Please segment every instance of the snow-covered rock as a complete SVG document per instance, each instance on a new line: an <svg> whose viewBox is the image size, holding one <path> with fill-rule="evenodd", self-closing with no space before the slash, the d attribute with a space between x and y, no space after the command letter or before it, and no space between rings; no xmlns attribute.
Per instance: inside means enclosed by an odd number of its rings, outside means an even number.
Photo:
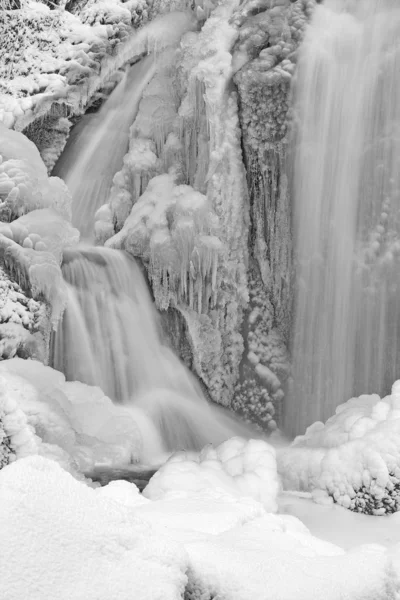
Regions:
<svg viewBox="0 0 400 600"><path fill-rule="evenodd" d="M64 308L65 300L65 287L60 268L64 248L76 244L79 239L79 232L70 225L71 198L67 188L62 180L56 177L48 177L46 168L35 145L22 134L8 129L0 123L0 213L2 221L0 225L0 259L14 280L34 298L44 298L52 308L51 320L54 326L58 321Z"/></svg>
<svg viewBox="0 0 400 600"><path fill-rule="evenodd" d="M33 428L29 425L26 416L16 400L11 394L10 396L7 378L0 375L0 469L9 463L28 455L37 453L38 449L38 441L34 434Z"/></svg>
<svg viewBox="0 0 400 600"><path fill-rule="evenodd" d="M182 452L174 454L155 474L143 492L144 496L153 500L177 496L181 497L203 496L207 497L210 492L237 497L250 497L260 502L269 513L277 510L277 497L279 485L276 469L275 449L262 440L246 440L237 437L226 441L215 448L211 445L204 448L200 454Z"/></svg>
<svg viewBox="0 0 400 600"><path fill-rule="evenodd" d="M57 461L68 470L75 474L91 471L96 464L113 465L127 464L140 458L141 444L141 436L133 412L112 403L99 388L88 386L79 382L66 382L63 374L36 361L15 358L0 363L0 375L2 379L2 387L5 397L22 412L28 424L39 439L38 452Z"/></svg>
<svg viewBox="0 0 400 600"><path fill-rule="evenodd" d="M400 380L393 385L392 394L381 399L377 394L365 395L352 399L338 407L334 416L327 420L325 424L318 422L309 427L304 435L296 438L290 447L278 453L278 464L283 483L285 489L305 491L311 491L318 502L334 501L351 510L368 514L382 515L400 510Z"/></svg>

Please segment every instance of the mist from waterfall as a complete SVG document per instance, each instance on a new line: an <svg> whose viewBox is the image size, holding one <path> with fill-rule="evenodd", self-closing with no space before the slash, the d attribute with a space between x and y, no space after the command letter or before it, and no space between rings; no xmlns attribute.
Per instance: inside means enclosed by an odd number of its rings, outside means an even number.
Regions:
<svg viewBox="0 0 400 600"><path fill-rule="evenodd" d="M199 450L208 443L218 444L236 434L247 438L260 436L228 412L207 402L196 379L162 339L159 318L143 275L135 260L124 252L102 247L83 245L64 253L62 269L68 292L66 309L61 323L54 337L52 347L52 365L65 374L67 380L77 380L92 385L97 385L115 402L131 407L142 435L146 451L143 460L152 460L164 452L182 449ZM146 58L144 63L133 67L102 108L103 118L81 125L77 141L78 151L75 156L71 145L67 150L67 156L61 159L65 181L73 187L73 222L84 234L88 234L93 223L95 207L106 202L113 174L122 167L122 161L127 145L129 127L135 116L139 100L138 91L143 89L153 69L153 64ZM116 121L121 125L124 135L115 134L114 128ZM83 156L84 164L79 163Z"/></svg>
<svg viewBox="0 0 400 600"><path fill-rule="evenodd" d="M300 51L298 72L294 88L294 159L293 182L296 274L295 318L293 340L293 387L285 411L285 427L293 434L303 433L311 423L328 418L339 404L356 394L376 392L386 394L400 373L400 34L400 7L397 0L328 0L317 7Z"/></svg>

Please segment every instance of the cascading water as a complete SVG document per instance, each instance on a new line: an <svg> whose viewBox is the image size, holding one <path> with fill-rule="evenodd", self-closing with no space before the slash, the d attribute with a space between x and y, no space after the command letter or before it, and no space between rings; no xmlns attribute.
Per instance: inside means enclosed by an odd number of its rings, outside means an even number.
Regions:
<svg viewBox="0 0 400 600"><path fill-rule="evenodd" d="M123 252L101 247L82 246L65 253L62 269L68 290L67 307L53 343L53 367L65 373L67 380L78 380L91 385L98 385L113 400L133 408L147 448L144 459L164 451L180 449L200 449L208 443L218 444L234 435L257 437L250 429L217 407L212 407L205 399L195 378L161 340L158 317L144 278L137 264ZM104 106L103 114L126 112L130 116L118 117L118 122L124 125L124 138L113 134L114 120L106 118L96 121L97 130L93 131L93 121L89 125L89 131L83 128L79 136L80 151L74 164L69 159L64 163L70 166L64 172L66 182L72 182L74 223L84 232L88 232L93 221L94 205L106 202L109 182L114 174L122 165L121 145L126 148L125 137L135 113L130 103L138 104L137 90L143 90L152 65L145 61L144 65L135 67L136 76L128 75L130 84L114 91L120 101L117 106L115 94ZM82 155L91 169L86 170L79 162ZM113 159L111 168L108 158L120 155L120 165ZM106 141L107 151L98 147ZM101 188L101 200L97 200Z"/></svg>
<svg viewBox="0 0 400 600"><path fill-rule="evenodd" d="M89 114L84 117L73 132L63 153L53 170L53 174L64 179L72 195L72 224L80 230L82 239L89 240L93 238L94 216L98 208L107 202L115 173L122 167L123 158L127 151L129 138L129 128L135 118L144 88L154 74L155 60L153 56L149 55L131 67L124 75L98 113Z"/></svg>
<svg viewBox="0 0 400 600"><path fill-rule="evenodd" d="M317 7L302 46L294 92L295 146L293 187L297 278L293 352L294 359L293 388L285 413L285 426L293 434L302 433L312 422L329 418L339 404L356 394L376 392L386 394L400 373L400 163L400 7L397 0L329 0Z"/></svg>

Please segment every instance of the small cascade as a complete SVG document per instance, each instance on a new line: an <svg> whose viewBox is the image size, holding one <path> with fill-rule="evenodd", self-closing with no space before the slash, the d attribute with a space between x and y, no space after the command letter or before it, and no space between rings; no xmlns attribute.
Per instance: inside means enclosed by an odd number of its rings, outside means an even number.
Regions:
<svg viewBox="0 0 400 600"><path fill-rule="evenodd" d="M124 74L110 96L97 113L85 115L73 131L63 153L54 168L53 174L64 179L72 195L72 224L81 231L81 238L88 241L93 240L94 216L99 207L107 202L115 173L121 168L129 144L129 128L135 118L143 91L154 73L154 57L149 55L131 67Z"/></svg>
<svg viewBox="0 0 400 600"><path fill-rule="evenodd" d="M158 314L155 308L145 279L137 263L124 252L109 248L84 245L64 252L62 270L67 289L67 305L62 321L53 339L52 366L63 372L68 380L76 380L99 387L115 402L131 408L143 439L142 458L156 457L178 449L199 450L210 442L216 445L237 434L247 438L261 436L227 412L207 402L196 379L162 339ZM60 160L56 170L65 180L73 193L73 222L80 230L84 239L90 238L96 209L107 201L114 174L120 169L128 144L128 130L133 121L142 92L155 67L149 56L128 72L98 114L81 124L77 135Z"/></svg>
<svg viewBox="0 0 400 600"><path fill-rule="evenodd" d="M285 421L287 430L294 434L302 433L312 422L328 419L338 405L354 395L376 392L383 396L400 374L400 170L400 6L397 0L328 0L317 7L302 46L294 94L295 138L293 186L297 285L293 342L294 368L291 398L286 407Z"/></svg>
<svg viewBox="0 0 400 600"><path fill-rule="evenodd" d="M156 443L166 451L183 448L198 449L211 442L217 444L236 434L245 434L249 431L233 418L212 408L205 399L196 380L167 345L162 342L158 317L143 275L135 261L120 251L97 247L80 247L65 254L62 270L68 291L67 306L62 322L55 336L53 348L53 366L64 373L68 380L78 380L91 385L97 385L114 401L135 408L139 427L144 423L136 409L148 416L162 440Z"/></svg>

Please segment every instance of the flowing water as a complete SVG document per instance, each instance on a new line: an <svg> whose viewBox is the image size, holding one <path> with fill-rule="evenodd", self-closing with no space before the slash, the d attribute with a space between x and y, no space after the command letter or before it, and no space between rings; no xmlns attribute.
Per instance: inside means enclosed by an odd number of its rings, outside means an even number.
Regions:
<svg viewBox="0 0 400 600"><path fill-rule="evenodd" d="M122 168L123 158L128 149L129 137L129 128L136 116L144 88L154 74L155 63L153 55L149 55L126 71L108 99L97 113L85 115L72 133L65 149L55 167L52 174L64 179L72 195L72 224L81 231L81 239L89 241L93 238L94 216L98 208L107 202L115 173Z"/></svg>
<svg viewBox="0 0 400 600"><path fill-rule="evenodd" d="M398 0L328 0L317 7L302 46L294 92L295 143L293 184L296 262L296 297L293 345L293 389L285 410L285 428L293 434L300 434L314 421L326 419L334 413L336 406L355 394L377 392L384 395L400 373L400 163L400 5Z"/></svg>
<svg viewBox="0 0 400 600"><path fill-rule="evenodd" d="M67 306L62 322L54 337L52 363L55 368L63 372L68 380L78 380L91 385L97 385L115 402L132 407L144 441L146 457L178 449L200 449L208 443L218 444L234 435L254 437L254 432L231 415L207 402L196 379L162 340L158 316L142 273L135 261L123 252L106 248L87 245L65 252L62 270L68 288ZM89 127L81 126L76 142L78 150L74 160L71 148L67 149L67 157L63 159L65 180L72 185L73 199L73 222L85 234L90 230L96 206L106 201L114 171L120 170L127 145L127 134L140 98L138 93L149 79L152 65L146 60L126 76L102 109L103 119L90 120ZM114 135L114 127L117 121L124 131ZM84 166L79 162L84 156Z"/></svg>

